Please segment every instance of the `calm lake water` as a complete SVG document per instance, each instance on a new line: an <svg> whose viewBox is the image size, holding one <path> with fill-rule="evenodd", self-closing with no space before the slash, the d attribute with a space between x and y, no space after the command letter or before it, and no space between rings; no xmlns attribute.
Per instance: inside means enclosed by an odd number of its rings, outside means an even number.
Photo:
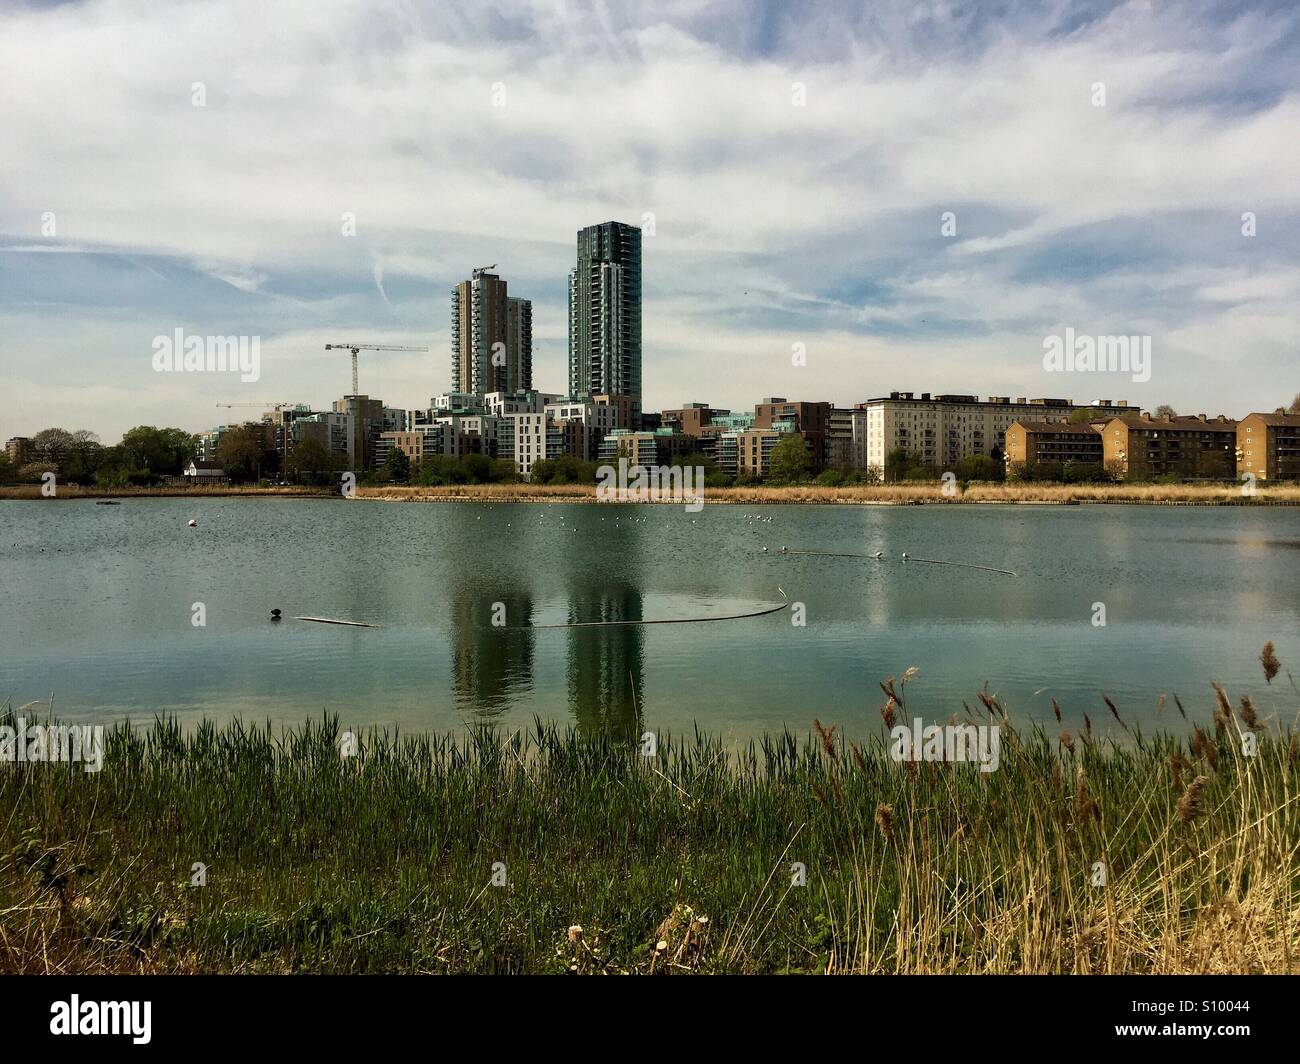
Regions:
<svg viewBox="0 0 1300 1064"><path fill-rule="evenodd" d="M484 718L525 727L534 715L630 735L645 728L704 729L737 742L785 726L805 732L814 717L858 734L879 728L880 680L915 665L908 706L930 719L946 719L986 683L1019 718L1050 718L1053 696L1076 727L1085 711L1099 727L1108 722L1102 691L1134 722L1182 726L1172 702L1156 717L1157 697L1177 692L1196 720L1209 716L1212 678L1256 699L1263 712L1294 715L1296 699L1284 675L1267 687L1256 655L1272 639L1284 665L1300 675L1300 509L1088 506L708 506L696 515L676 506L533 504L392 504L367 500L126 499L117 507L82 501L0 502L0 700L16 707L53 695L56 713L67 720L146 720L156 713L294 722L329 710L349 725L448 730ZM527 630L577 621L668 618L746 612L779 602L778 586L805 608L806 626L795 627L790 612L720 623ZM1015 570L1016 576L901 561L903 553ZM814 551L887 554L884 560L776 555L781 546ZM377 630L294 621L301 614L382 624ZM507 629L493 627L494 603L503 603ZM205 605L206 627L191 624L194 603ZM1107 626L1092 625L1097 602L1105 603Z"/></svg>

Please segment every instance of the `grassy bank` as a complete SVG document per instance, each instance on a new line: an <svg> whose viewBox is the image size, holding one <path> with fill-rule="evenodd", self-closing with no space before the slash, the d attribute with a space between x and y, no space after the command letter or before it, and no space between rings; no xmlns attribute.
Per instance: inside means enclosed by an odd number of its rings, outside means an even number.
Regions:
<svg viewBox="0 0 1300 1064"><path fill-rule="evenodd" d="M987 775L971 765L894 762L883 738L855 747L821 725L804 741L784 734L736 752L705 736L659 737L656 755L544 726L510 737L479 729L456 737L362 734L356 756L340 758L338 725L329 719L289 731L206 724L187 734L173 722L109 733L103 771L86 774L79 765L0 764L0 970L8 972L375 972L1293 972L1300 969L1300 737L1289 722L1258 723L1255 709L1218 708L1218 729L1108 743L1085 731L1059 735L1013 728L995 699L985 697L976 715L1002 728L1001 764ZM1240 737L1260 727L1256 756L1243 757ZM190 885L195 862L207 865L205 886ZM795 864L806 868L806 886L791 883ZM902 687L893 708L907 720Z"/></svg>
<svg viewBox="0 0 1300 1064"><path fill-rule="evenodd" d="M952 496L944 495L940 482L848 486L835 488L811 485L735 487L705 489L705 503L757 505L779 503L890 505L971 503L1217 505L1300 505L1300 484L1261 486L1253 497L1244 497L1236 485L1082 485L974 483ZM503 483L474 485L357 487L357 498L396 501L596 502L595 485ZM59 486L57 499L160 497L339 497L336 489L312 487L167 487L114 489ZM42 499L39 484L0 488L0 499Z"/></svg>
<svg viewBox="0 0 1300 1064"><path fill-rule="evenodd" d="M249 486L139 487L85 487L78 485L58 485L56 495L48 498L42 494L40 484L0 486L0 499L24 499L50 501L85 499L118 499L163 497L337 497L338 491L332 488L304 486L268 487Z"/></svg>
<svg viewBox="0 0 1300 1064"><path fill-rule="evenodd" d="M809 485L709 488L704 491L705 503L759 505L767 503L849 504L1006 503L1056 504L1100 503L1231 505L1300 505L1300 485L1261 486L1253 497L1244 497L1235 485L1080 485L975 483L951 496L943 494L941 482L847 486L835 488ZM427 487L375 487L358 489L358 497L394 501L565 501L596 502L594 485L533 485L515 484Z"/></svg>

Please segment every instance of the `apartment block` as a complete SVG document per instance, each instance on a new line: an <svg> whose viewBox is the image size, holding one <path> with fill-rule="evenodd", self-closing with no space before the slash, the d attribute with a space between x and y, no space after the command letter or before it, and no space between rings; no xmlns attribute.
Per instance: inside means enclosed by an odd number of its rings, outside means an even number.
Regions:
<svg viewBox="0 0 1300 1064"><path fill-rule="evenodd" d="M545 404L544 412L550 423L548 434L547 457L552 458L569 455L590 461L597 460L601 443L605 437L617 429L630 427L619 423L619 410L617 406L590 400L563 399Z"/></svg>
<svg viewBox="0 0 1300 1064"><path fill-rule="evenodd" d="M1187 478L1234 479L1236 470L1237 422L1220 415L1212 420L1203 414L1169 419L1154 419L1143 414L1135 417L1117 417L1106 423L1103 429L1103 459L1108 472L1121 479L1148 479L1171 474Z"/></svg>
<svg viewBox="0 0 1300 1064"><path fill-rule="evenodd" d="M867 469L868 465L868 415L866 409L833 407L830 411L827 423L827 466L833 468Z"/></svg>
<svg viewBox="0 0 1300 1064"><path fill-rule="evenodd" d="M559 402L563 397L550 393L545 393L529 389L512 392L493 392L483 396L483 411L489 415L496 417L503 417L511 414L526 413L542 413L548 403Z"/></svg>
<svg viewBox="0 0 1300 1064"><path fill-rule="evenodd" d="M629 430L640 429L652 430L661 426L652 423L652 416L643 414L640 408L640 398L629 395L600 392L591 396L592 401L597 405L609 407L613 410L613 422L615 427Z"/></svg>
<svg viewBox="0 0 1300 1064"><path fill-rule="evenodd" d="M433 423L418 430L400 431L388 431L381 433L376 445L375 467L379 468L386 464L392 449L398 449L405 453L413 465L417 465L430 456L447 454L452 448L451 437L454 432L453 426L442 423Z"/></svg>
<svg viewBox="0 0 1300 1064"><path fill-rule="evenodd" d="M774 397L763 400L755 406L754 430L774 429L797 432L807 441L812 458L810 472L815 474L824 469L827 463L828 451L827 445L831 406L830 402L791 402L781 397Z"/></svg>
<svg viewBox="0 0 1300 1064"><path fill-rule="evenodd" d="M1098 417L1113 417L1137 412L1125 402L1101 399L1085 407L1066 399L989 396L985 401L974 395L893 392L854 406L867 412L867 466L883 474L887 456L896 449L904 450L921 463L943 471L968 455L982 454L1002 461L1006 452L1005 430L1015 421L1064 422L1077 410L1087 409Z"/></svg>
<svg viewBox="0 0 1300 1064"><path fill-rule="evenodd" d="M666 427L651 431L634 431L618 429L605 437L599 451L598 460L603 463L616 463L620 457L627 457L631 465L672 465L676 459L693 451L694 439Z"/></svg>
<svg viewBox="0 0 1300 1064"><path fill-rule="evenodd" d="M544 412L508 414L499 419L498 457L512 459L519 474L526 479L530 476L533 464L546 458L547 438L547 418Z"/></svg>
<svg viewBox="0 0 1300 1064"><path fill-rule="evenodd" d="M722 433L718 438L715 459L720 471L732 476L766 477L769 471L772 451L782 438L794 431L788 422L780 422L773 428L752 428L742 431Z"/></svg>
<svg viewBox="0 0 1300 1064"><path fill-rule="evenodd" d="M481 414L486 411L484 397L470 392L453 391L433 397L430 402L431 411L442 414Z"/></svg>
<svg viewBox="0 0 1300 1064"><path fill-rule="evenodd" d="M530 301L508 296L508 282L486 267L473 269L471 278L458 284L452 292L452 358L451 391L481 395L495 391L512 392L532 387L532 307Z"/></svg>
<svg viewBox="0 0 1300 1064"><path fill-rule="evenodd" d="M350 445L353 438L352 419L350 414L331 411L321 411L295 418L287 427L289 454L301 442L311 439L341 460L349 461Z"/></svg>
<svg viewBox="0 0 1300 1064"><path fill-rule="evenodd" d="M642 395L642 230L624 223L612 221L582 228L577 234L575 266L569 276L569 395L576 398L598 395L628 396L633 406L632 428L639 427Z"/></svg>
<svg viewBox="0 0 1300 1064"><path fill-rule="evenodd" d="M350 469L354 471L372 468L374 463L375 443L384 428L384 405L381 399L372 399L365 395L352 395L336 400L333 405L333 412L348 415L350 419L350 434L347 455Z"/></svg>
<svg viewBox="0 0 1300 1064"><path fill-rule="evenodd" d="M1104 460L1101 427L1085 423L1016 421L1008 426L1005 433L1005 460L1008 468L1032 464L1056 463L1078 465L1087 464L1101 466Z"/></svg>
<svg viewBox="0 0 1300 1064"><path fill-rule="evenodd" d="M700 436L706 428L712 424L714 418L729 416L730 410L712 408L708 403L689 402L677 409L665 410L661 411L661 423L663 427L670 427L691 436Z"/></svg>
<svg viewBox="0 0 1300 1064"><path fill-rule="evenodd" d="M1279 408L1272 413L1250 413L1238 423L1235 458L1238 476L1247 473L1253 474L1257 480L1300 480L1300 414L1287 413L1285 409Z"/></svg>
<svg viewBox="0 0 1300 1064"><path fill-rule="evenodd" d="M23 437L13 437L6 441L5 449L7 457L16 466L22 466L32 461L34 454L34 444L31 438Z"/></svg>

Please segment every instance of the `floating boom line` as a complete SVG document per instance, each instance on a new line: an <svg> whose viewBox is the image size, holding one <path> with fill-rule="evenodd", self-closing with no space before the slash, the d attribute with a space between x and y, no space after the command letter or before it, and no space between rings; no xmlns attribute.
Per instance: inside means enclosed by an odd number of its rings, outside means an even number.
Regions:
<svg viewBox="0 0 1300 1064"><path fill-rule="evenodd" d="M782 611L788 608L789 602L785 592L778 585L778 592L782 595L783 603L754 612L715 616L709 616L685 618L667 618L659 619L602 621L522 626L507 630L520 631L550 629L562 629L665 624L681 624L733 620L759 617Z"/></svg>
<svg viewBox="0 0 1300 1064"><path fill-rule="evenodd" d="M1019 575L1015 572L998 568L954 561L920 558L904 554L903 560L907 562L913 562L964 567L1015 577ZM793 555L827 557L852 558L871 560L879 560L876 555L848 553L791 550L782 548L774 553L778 555Z"/></svg>

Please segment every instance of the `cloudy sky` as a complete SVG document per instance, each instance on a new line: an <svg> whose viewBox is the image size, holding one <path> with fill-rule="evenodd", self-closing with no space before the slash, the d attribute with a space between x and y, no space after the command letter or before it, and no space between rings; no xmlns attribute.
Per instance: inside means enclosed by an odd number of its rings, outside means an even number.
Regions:
<svg viewBox="0 0 1300 1064"><path fill-rule="evenodd" d="M566 279L578 227L611 218L644 225L644 373L647 410L695 399L743 409L768 394L849 404L893 390L1116 398L1212 413L1271 409L1300 390L1300 15L1294 5L1142 3L623 3L570 0L514 5L343 0L168 3L92 0L0 6L0 438L55 425L96 430L108 443L136 423L202 428L257 410L219 411L217 402L331 401L349 389L348 357L322 348L339 339L429 346L429 354L362 354L361 389L393 406L420 407L449 385L450 288L476 265L497 263L513 294L534 299L536 386L560 392L566 381ZM180 328L188 333L261 336L262 379L154 372L152 339ZM1152 378L1043 372L1043 338L1068 326L1082 334L1151 336ZM804 344L807 365L791 365L793 344Z"/></svg>

